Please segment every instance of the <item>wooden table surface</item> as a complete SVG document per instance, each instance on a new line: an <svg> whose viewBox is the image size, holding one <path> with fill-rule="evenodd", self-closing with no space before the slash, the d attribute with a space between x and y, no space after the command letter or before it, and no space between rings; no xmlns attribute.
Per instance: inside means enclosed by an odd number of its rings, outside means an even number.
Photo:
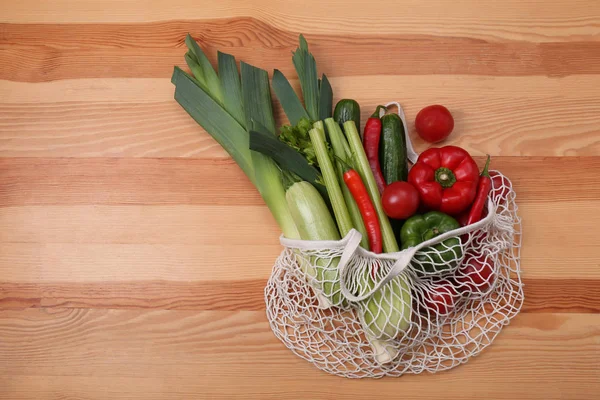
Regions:
<svg viewBox="0 0 600 400"><path fill-rule="evenodd" d="M46 0L1 1L0 15L0 399L277 399L292 398L325 399L399 398L412 399L596 399L600 398L600 26L600 1L592 0L419 1L407 0L379 4L364 1L168 0ZM522 311L489 348L471 362L448 372L379 380L346 380L322 373L287 350L272 334L266 321L263 288L280 248L278 228L257 192L223 150L185 114L174 100L170 76L174 64L184 65L184 35L190 31L214 58L217 48L269 70L277 68L294 77L291 56L299 33L306 34L321 70L330 76L336 99L351 97L360 101L365 118L378 103L392 99L402 102L411 121L421 106L444 103L456 116L456 129L449 143L464 146L481 161L485 152L493 155L493 166L513 179L523 220L524 237L522 263L526 300ZM426 148L415 136L412 122L410 128L418 150Z"/></svg>

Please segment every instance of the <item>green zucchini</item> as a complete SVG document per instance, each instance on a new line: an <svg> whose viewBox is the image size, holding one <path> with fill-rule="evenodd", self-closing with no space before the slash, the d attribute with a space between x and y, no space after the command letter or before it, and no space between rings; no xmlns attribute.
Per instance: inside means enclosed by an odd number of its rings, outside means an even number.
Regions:
<svg viewBox="0 0 600 400"><path fill-rule="evenodd" d="M342 99L336 104L333 117L336 122L342 127L345 122L350 120L354 121L357 128L360 133L360 107L358 103L354 100L350 99Z"/></svg>
<svg viewBox="0 0 600 400"><path fill-rule="evenodd" d="M397 181L406 181L408 176L407 149L404 128L402 121L396 113L387 114L382 117L382 131L379 149L380 164L385 180L388 185Z"/></svg>

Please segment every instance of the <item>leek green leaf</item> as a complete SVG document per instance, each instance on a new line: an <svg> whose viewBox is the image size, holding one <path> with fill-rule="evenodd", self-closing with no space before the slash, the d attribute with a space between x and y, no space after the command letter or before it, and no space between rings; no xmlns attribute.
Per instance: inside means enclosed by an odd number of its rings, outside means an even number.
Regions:
<svg viewBox="0 0 600 400"><path fill-rule="evenodd" d="M256 185L266 203L282 230L285 237L292 238L300 238L298 230L293 220L285 198L285 190L283 186L280 169L272 159L260 153L252 151L251 156L255 174ZM243 102L247 127L251 128L255 125L268 132L275 138L276 131L272 108L269 81L267 72L246 63L241 62L241 81Z"/></svg>
<svg viewBox="0 0 600 400"><path fill-rule="evenodd" d="M246 125L250 130L253 126L252 121L258 122L274 135L276 132L276 127L272 109L269 79L266 71L241 61L242 93L244 106L246 117Z"/></svg>
<svg viewBox="0 0 600 400"><path fill-rule="evenodd" d="M323 197L327 200L327 192L325 186L321 184L322 178L317 169L310 165L304 157L300 153L279 140L276 137L260 129L250 131L250 149L266 155L270 157L284 170L292 172L304 180L307 181L317 188Z"/></svg>
<svg viewBox="0 0 600 400"><path fill-rule="evenodd" d="M303 118L309 119L309 117L298 96L295 92L288 80L280 71L276 69L273 74L272 85L274 92L282 106L285 113L291 125L295 125Z"/></svg>
<svg viewBox="0 0 600 400"><path fill-rule="evenodd" d="M223 95L219 79L212 65L196 41L188 34L186 37L185 42L189 50L189 57L193 63L194 60L197 68L192 69L193 74L203 87L207 88L206 92L218 102L222 105L223 103ZM186 62L188 58L186 54Z"/></svg>
<svg viewBox="0 0 600 400"><path fill-rule="evenodd" d="M254 184L255 177L251 152L248 146L249 136L247 131L211 97L199 86L191 76L176 66L171 80L176 85L175 99L197 123L201 125L232 157Z"/></svg>
<svg viewBox="0 0 600 400"><path fill-rule="evenodd" d="M319 119L324 120L332 116L333 98L333 92L330 83L325 74L323 74L319 90Z"/></svg>
<svg viewBox="0 0 600 400"><path fill-rule="evenodd" d="M245 122L245 118L241 88L241 84L236 61L232 55L220 52L218 52L218 65L219 75L221 83L223 96L223 104L226 111L232 115L242 126L246 127Z"/></svg>

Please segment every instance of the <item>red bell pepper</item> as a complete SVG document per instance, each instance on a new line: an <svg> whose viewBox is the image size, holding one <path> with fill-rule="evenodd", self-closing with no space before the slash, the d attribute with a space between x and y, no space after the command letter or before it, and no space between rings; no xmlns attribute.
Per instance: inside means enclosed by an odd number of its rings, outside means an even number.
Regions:
<svg viewBox="0 0 600 400"><path fill-rule="evenodd" d="M409 172L408 181L416 187L419 192L422 203L428 208L452 215L456 215L467 209L473 202L476 195L479 178L479 171L477 165L468 152L461 148L454 146L447 146L440 148L431 148L423 152Z"/></svg>

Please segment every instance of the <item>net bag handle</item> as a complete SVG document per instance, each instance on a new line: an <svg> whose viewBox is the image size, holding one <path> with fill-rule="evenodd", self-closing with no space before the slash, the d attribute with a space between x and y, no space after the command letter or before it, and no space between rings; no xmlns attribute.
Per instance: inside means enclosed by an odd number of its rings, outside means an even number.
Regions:
<svg viewBox="0 0 600 400"><path fill-rule="evenodd" d="M495 206L492 200L488 198L488 215L476 223L447 232L415 246L395 253L389 253L377 254L370 252L363 251L373 258L384 259L395 259L396 261L390 269L387 275L382 279L370 290L360 295L355 295L349 290L347 285L348 273L347 265L352 256L356 251L362 235L358 231L352 230L358 234L358 243L354 249L344 249L344 254L348 250L353 251L347 258L341 258L338 267L340 270L340 285L342 293L349 301L361 301L367 299L375 293L382 287L401 274L407 268L416 252L423 248L437 244L449 238L460 236L478 230L487 225L496 221L496 215Z"/></svg>
<svg viewBox="0 0 600 400"><path fill-rule="evenodd" d="M419 154L415 151L409 136L406 120L405 114L401 105L397 102L390 102L385 105L386 109L393 105L397 107L397 113L401 120L403 124L404 131L405 137L405 144L407 148L407 157L409 161L413 164L415 164L418 158ZM380 119L385 114L386 110L380 110L379 114Z"/></svg>

